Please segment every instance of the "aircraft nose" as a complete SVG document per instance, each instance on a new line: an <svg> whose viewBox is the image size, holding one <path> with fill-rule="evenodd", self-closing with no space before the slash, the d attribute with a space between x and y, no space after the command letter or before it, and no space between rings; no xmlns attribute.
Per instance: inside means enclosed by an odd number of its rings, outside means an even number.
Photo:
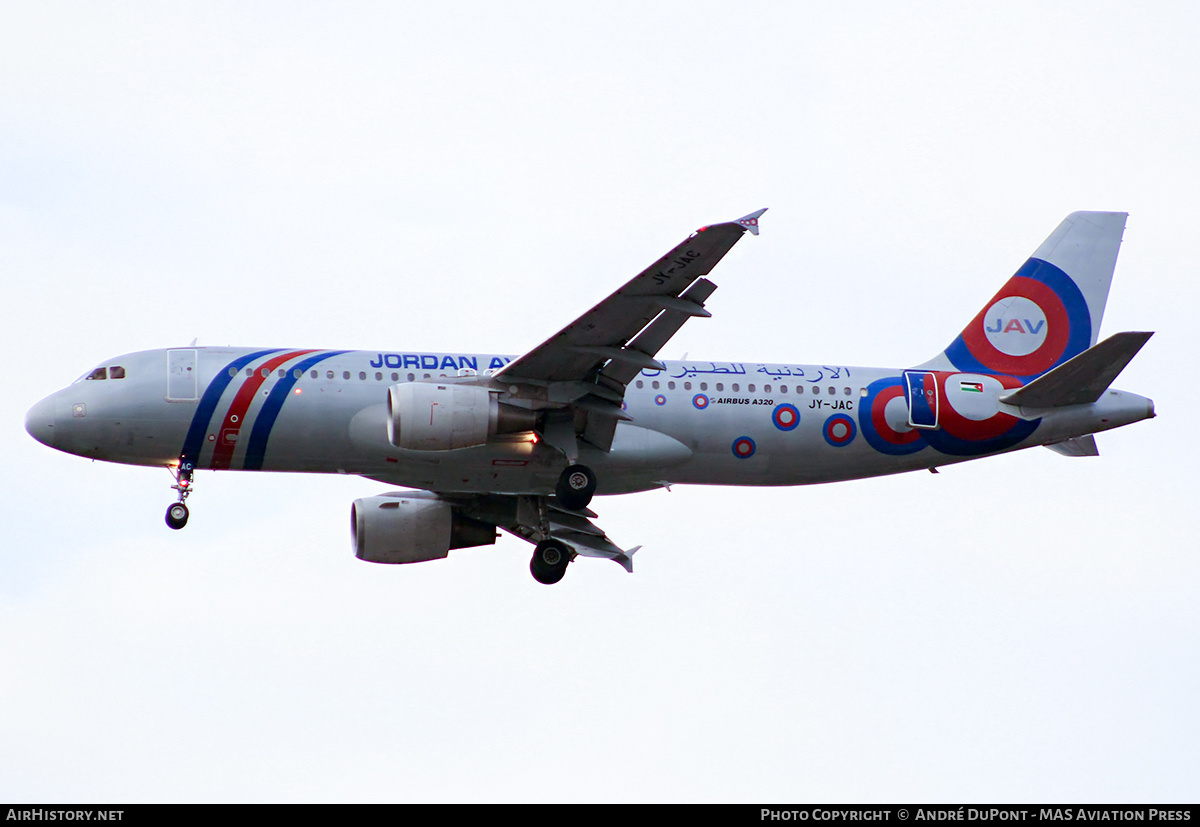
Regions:
<svg viewBox="0 0 1200 827"><path fill-rule="evenodd" d="M54 397L49 397L40 401L30 408L25 417L25 427L28 433L35 439L45 445L53 448L56 420Z"/></svg>

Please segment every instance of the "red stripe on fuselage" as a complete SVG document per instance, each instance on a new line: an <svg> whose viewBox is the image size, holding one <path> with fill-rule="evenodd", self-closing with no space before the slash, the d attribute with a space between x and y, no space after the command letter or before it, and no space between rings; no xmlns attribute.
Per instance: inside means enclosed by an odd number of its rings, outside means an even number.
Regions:
<svg viewBox="0 0 1200 827"><path fill-rule="evenodd" d="M280 366L288 361L316 351L311 349L289 352L272 358L255 369L238 390L216 434L216 442L209 468L220 470L229 468L240 430L245 423L245 415L257 392L271 374Z"/></svg>

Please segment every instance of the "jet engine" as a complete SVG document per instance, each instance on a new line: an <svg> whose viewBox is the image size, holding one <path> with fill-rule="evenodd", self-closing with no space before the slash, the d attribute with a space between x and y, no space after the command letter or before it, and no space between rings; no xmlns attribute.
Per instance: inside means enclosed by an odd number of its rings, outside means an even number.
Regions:
<svg viewBox="0 0 1200 827"><path fill-rule="evenodd" d="M352 505L352 542L357 558L369 562L395 564L420 562L445 558L451 549L494 544L496 540L496 529L494 525L464 516L450 503L434 498L393 495L358 499Z"/></svg>
<svg viewBox="0 0 1200 827"><path fill-rule="evenodd" d="M423 451L440 451L484 445L491 436L532 430L537 422L534 412L502 403L484 386L426 383L398 383L388 390L388 436L391 443L400 448Z"/></svg>

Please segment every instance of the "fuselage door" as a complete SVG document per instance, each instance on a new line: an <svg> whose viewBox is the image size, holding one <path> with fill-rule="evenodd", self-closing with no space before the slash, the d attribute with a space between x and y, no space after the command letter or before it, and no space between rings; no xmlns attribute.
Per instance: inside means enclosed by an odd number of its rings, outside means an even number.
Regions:
<svg viewBox="0 0 1200 827"><path fill-rule="evenodd" d="M198 398L197 351L193 349L176 349L167 351L168 370L167 383L167 401L177 402L182 401L194 401Z"/></svg>
<svg viewBox="0 0 1200 827"><path fill-rule="evenodd" d="M904 371L905 389L909 413L908 424L915 428L933 429L938 427L939 398L937 386L937 377L933 372L921 371Z"/></svg>

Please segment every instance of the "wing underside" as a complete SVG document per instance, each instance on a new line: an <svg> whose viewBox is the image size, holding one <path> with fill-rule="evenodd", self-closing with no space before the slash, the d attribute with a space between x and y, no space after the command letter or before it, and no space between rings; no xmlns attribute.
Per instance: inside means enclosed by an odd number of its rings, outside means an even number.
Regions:
<svg viewBox="0 0 1200 827"><path fill-rule="evenodd" d="M451 504L458 512L472 520L493 525L534 544L552 538L568 543L580 556L603 558L615 561L628 571L632 573L632 556L641 546L625 550L613 543L601 529L591 521L598 516L588 509L570 511L559 507L547 498L527 495L455 495L433 494L438 498Z"/></svg>

